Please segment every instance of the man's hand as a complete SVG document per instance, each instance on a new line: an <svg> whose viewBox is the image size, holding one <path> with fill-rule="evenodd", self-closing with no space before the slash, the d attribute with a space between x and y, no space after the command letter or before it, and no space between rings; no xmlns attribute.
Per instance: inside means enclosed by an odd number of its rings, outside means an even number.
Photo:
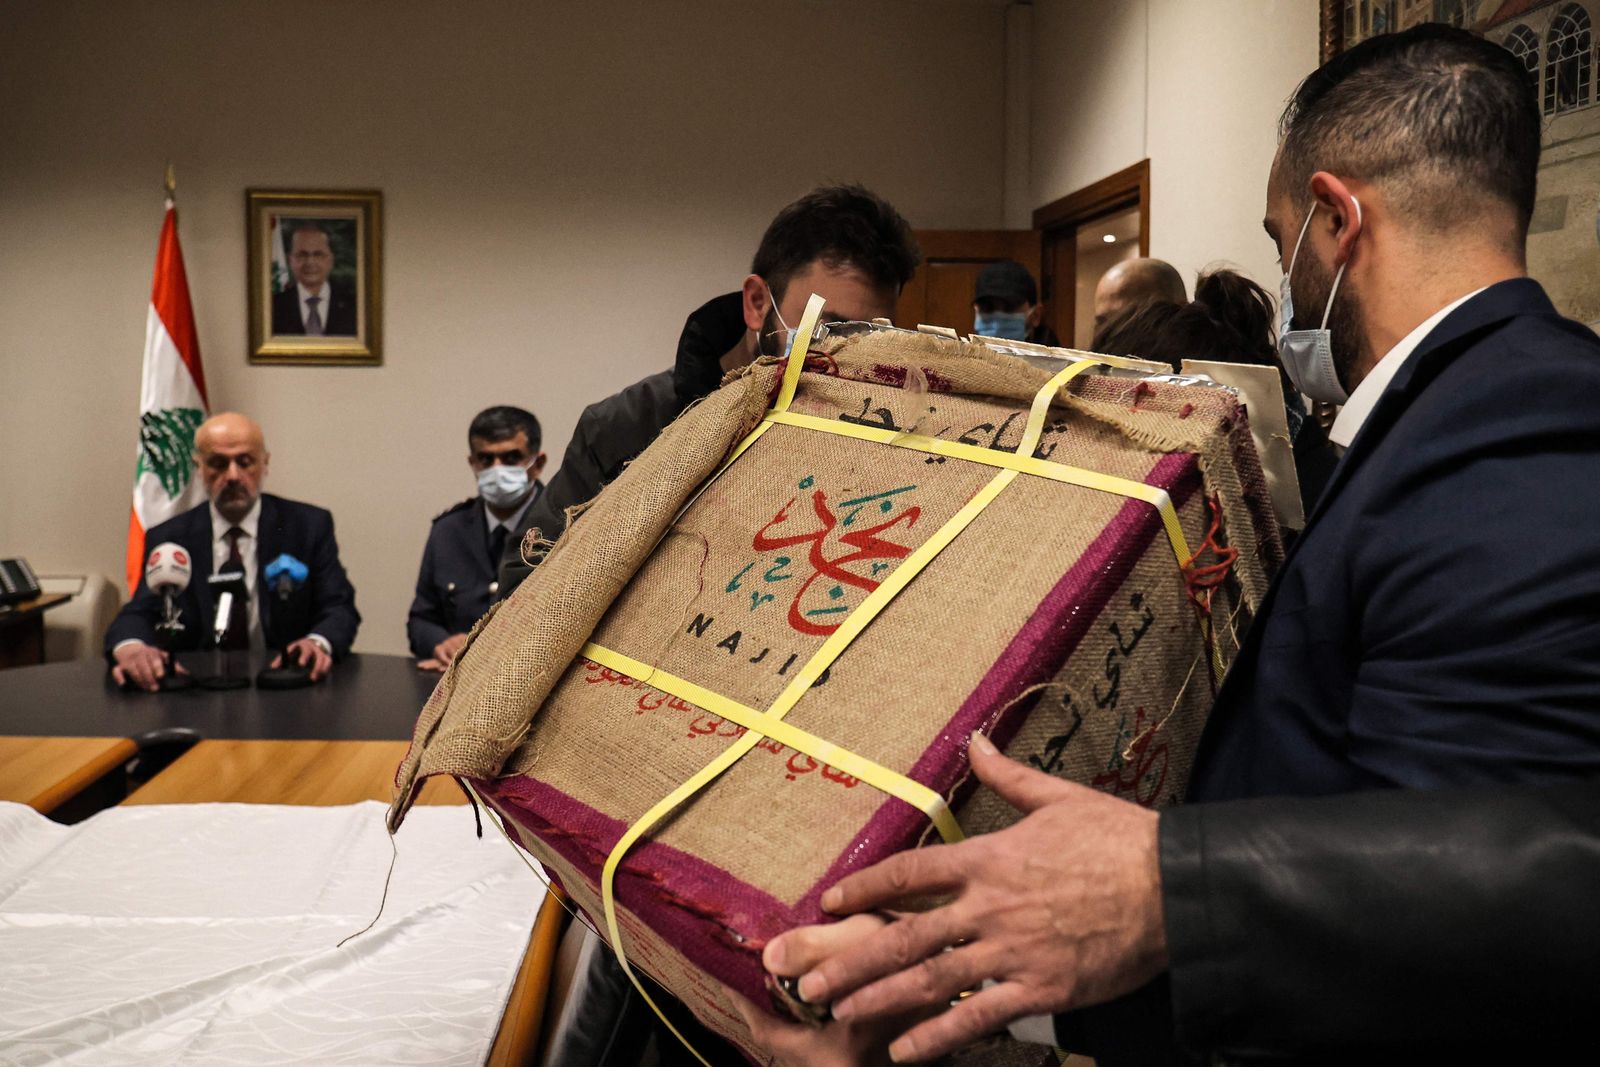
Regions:
<svg viewBox="0 0 1600 1067"><path fill-rule="evenodd" d="M838 914L860 913L938 896L949 903L887 925L802 975L798 990L807 1003L833 1002L834 1018L848 1022L887 1017L918 1008L942 1006L988 979L996 982L903 1034L889 1048L896 1061L925 1060L961 1047L1020 1018L1096 1004L1134 990L1158 975L1166 966L1155 813L1009 761L985 738L975 733L969 753L977 777L1027 816L1010 828L953 845L907 851L841 881L822 896L822 906ZM814 934L806 927L775 938L766 952L783 957Z"/></svg>
<svg viewBox="0 0 1600 1067"><path fill-rule="evenodd" d="M737 1005L757 1044L769 1055L771 1067L854 1067L888 1063L888 1042L916 1021L917 1017L896 1016L892 1018L851 1023L831 1022L815 1027L787 1021L745 1005L741 999ZM769 944L763 955L764 966L774 975L791 978L807 972L827 959L845 951L883 926L886 920L874 915L856 915L836 923L801 928Z"/></svg>
<svg viewBox="0 0 1600 1067"><path fill-rule="evenodd" d="M467 633L458 633L450 636L435 646L432 658L441 664L441 669L449 665L467 641Z"/></svg>
<svg viewBox="0 0 1600 1067"><path fill-rule="evenodd" d="M113 680L120 686L131 680L136 687L152 692L159 692L159 682L167 674L169 654L143 642L123 644L112 652L116 664L112 669ZM181 665L174 664L172 669L179 673L188 673Z"/></svg>
<svg viewBox="0 0 1600 1067"><path fill-rule="evenodd" d="M332 657L309 637L304 637L293 642L286 647L285 652L296 663L309 668L309 676L312 682L319 681L329 673L333 664ZM283 665L284 655L280 654L271 662L271 667L277 668Z"/></svg>

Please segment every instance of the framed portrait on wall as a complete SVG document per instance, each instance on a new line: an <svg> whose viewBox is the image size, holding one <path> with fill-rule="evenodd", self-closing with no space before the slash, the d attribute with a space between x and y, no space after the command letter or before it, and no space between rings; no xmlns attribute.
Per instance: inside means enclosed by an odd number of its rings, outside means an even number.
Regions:
<svg viewBox="0 0 1600 1067"><path fill-rule="evenodd" d="M249 362L268 364L375 365L382 363L382 208L380 191L301 191L250 189L246 194L248 249Z"/></svg>

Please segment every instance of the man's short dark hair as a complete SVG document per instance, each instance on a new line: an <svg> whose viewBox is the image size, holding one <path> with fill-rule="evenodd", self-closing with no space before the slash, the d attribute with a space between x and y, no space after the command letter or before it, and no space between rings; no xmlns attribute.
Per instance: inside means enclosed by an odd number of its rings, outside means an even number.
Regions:
<svg viewBox="0 0 1600 1067"><path fill-rule="evenodd" d="M542 441L541 427L536 417L531 413L518 407L501 405L488 408L476 415L469 428L469 444L474 437L492 443L512 439L519 431L526 432L529 452L535 454L539 452Z"/></svg>
<svg viewBox="0 0 1600 1067"><path fill-rule="evenodd" d="M1285 110L1280 125L1279 182L1294 198L1305 196L1311 175L1319 170L1374 183L1382 182L1404 216L1441 233L1458 228L1492 198L1513 207L1524 235L1534 206L1541 133L1539 105L1523 65L1506 49L1463 30L1426 23L1401 33L1371 37L1327 63L1301 83Z"/></svg>
<svg viewBox="0 0 1600 1067"><path fill-rule="evenodd" d="M907 221L887 202L858 184L818 188L781 210L768 227L755 254L751 271L765 280L780 300L790 279L818 259L830 267L849 266L863 272L875 287L899 294L921 261L921 254Z"/></svg>

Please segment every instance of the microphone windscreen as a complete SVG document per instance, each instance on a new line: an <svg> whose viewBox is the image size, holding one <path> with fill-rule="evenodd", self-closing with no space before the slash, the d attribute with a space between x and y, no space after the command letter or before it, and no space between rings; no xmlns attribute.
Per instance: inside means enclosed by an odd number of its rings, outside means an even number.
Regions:
<svg viewBox="0 0 1600 1067"><path fill-rule="evenodd" d="M171 542L164 542L155 546L148 555L145 573L147 585L154 592L179 594L187 588L192 574L192 565L189 552L181 545Z"/></svg>

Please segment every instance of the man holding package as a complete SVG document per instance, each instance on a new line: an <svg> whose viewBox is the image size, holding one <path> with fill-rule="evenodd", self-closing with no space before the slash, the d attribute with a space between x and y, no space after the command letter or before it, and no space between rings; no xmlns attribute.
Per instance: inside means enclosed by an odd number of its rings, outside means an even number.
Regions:
<svg viewBox="0 0 1600 1067"><path fill-rule="evenodd" d="M584 409L557 474L509 539L500 568L499 597L509 596L544 554L536 548L525 561L522 540L532 529L546 542L554 542L566 528L566 510L589 501L691 404L716 389L725 374L750 364L757 356L782 354L811 294L824 296L828 322L892 317L897 298L922 258L907 223L889 203L859 186L820 187L781 210L763 236L750 269L739 290L710 300L690 315L680 336L675 365Z"/></svg>
<svg viewBox="0 0 1600 1067"><path fill-rule="evenodd" d="M1456 827L1456 837L1408 843L1374 829L1369 860L1359 845L1329 834L1340 800L1296 801L1389 787L1430 790L1511 782L1558 784L1600 774L1600 543L1585 485L1600 456L1600 347L1592 332L1557 315L1540 286L1525 276L1526 237L1536 188L1541 118L1524 70L1501 49L1463 32L1431 26L1365 41L1309 77L1291 100L1268 185L1266 226L1286 271L1280 355L1295 384L1312 398L1345 406L1330 436L1348 449L1223 685L1197 756L1188 799L1287 798L1212 808L1202 803L1157 814L1011 763L980 737L972 739L972 766L982 781L1027 816L1011 828L960 844L912 851L841 881L821 902L848 922L801 930L774 939L765 962L840 1020L814 1032L757 1016L750 1020L781 1062L851 1062L884 1044L897 1060L926 1060L1010 1023L1094 1054L1102 1066L1173 1059L1172 1016L1178 1033L1199 1054L1277 1059L1406 1057L1410 1063L1453 1048L1515 1042L1520 1050L1572 1031L1592 997L1592 961L1544 935L1545 954L1487 931L1465 950L1408 951L1403 914L1374 912L1372 885L1431 914L1426 930L1447 929L1473 898L1440 891L1484 882L1510 850L1459 840L1461 825L1434 816L1411 825ZM948 902L902 921L885 923L872 914L920 897ZM1496 818L1484 825L1487 840L1506 843L1517 835ZM1427 862L1392 857L1408 846Z"/></svg>
<svg viewBox="0 0 1600 1067"><path fill-rule="evenodd" d="M675 365L584 409L560 468L545 492L534 501L506 546L500 569L499 597L508 596L544 556L537 546L525 560L521 546L526 532L536 529L544 542L553 542L566 527L568 509L589 501L691 404L716 390L724 375L762 356L784 354L811 293L823 295L827 321L891 318L899 295L921 258L908 224L890 204L862 187L820 187L781 210L764 233L747 276L737 291L710 300L690 315L680 336ZM583 1008L554 1036L553 1062L591 1063L601 1067L636 1063L653 1032L663 1064L694 1063L675 1038L659 1027L608 949L597 947L581 980ZM680 1031L692 1032L694 1047L718 1064L743 1062L738 1054L696 1025L690 1012L658 988L653 994Z"/></svg>

